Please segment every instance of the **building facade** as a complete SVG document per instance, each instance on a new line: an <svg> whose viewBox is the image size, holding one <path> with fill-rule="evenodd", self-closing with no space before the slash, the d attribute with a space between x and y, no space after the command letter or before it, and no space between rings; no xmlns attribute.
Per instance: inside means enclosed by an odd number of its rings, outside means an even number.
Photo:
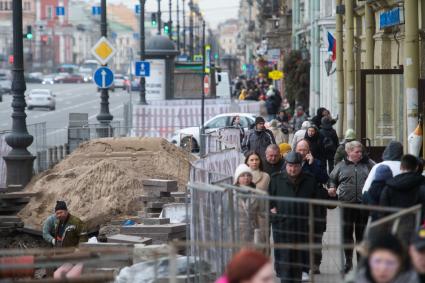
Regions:
<svg viewBox="0 0 425 283"><path fill-rule="evenodd" d="M331 59L331 55L328 51L329 44L327 35L328 31L334 38L336 24L335 15L335 0L292 0L293 9L292 26L292 45L294 49L300 50L308 55L311 64L310 73L310 96L309 111L311 115L316 115L316 110L320 107L324 107L330 110L333 115L338 114L335 63L331 66L330 75L327 74L326 69L325 62Z"/></svg>

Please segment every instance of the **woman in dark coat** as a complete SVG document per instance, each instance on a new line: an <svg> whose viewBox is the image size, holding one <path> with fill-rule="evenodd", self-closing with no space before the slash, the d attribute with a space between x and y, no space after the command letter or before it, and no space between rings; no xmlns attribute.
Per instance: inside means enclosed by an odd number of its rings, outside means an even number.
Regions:
<svg viewBox="0 0 425 283"><path fill-rule="evenodd" d="M334 157L337 149L339 145L339 140L336 131L332 128L333 120L329 117L323 117L322 119L320 132L319 132L322 138L322 150L324 158L324 168L328 167L329 171L328 172L332 171L334 167Z"/></svg>
<svg viewBox="0 0 425 283"><path fill-rule="evenodd" d="M320 160L321 164L325 164L324 161L323 146L322 144L323 138L320 134L320 133L318 129L315 125L311 125L307 130L304 137L310 144L310 151L314 158Z"/></svg>

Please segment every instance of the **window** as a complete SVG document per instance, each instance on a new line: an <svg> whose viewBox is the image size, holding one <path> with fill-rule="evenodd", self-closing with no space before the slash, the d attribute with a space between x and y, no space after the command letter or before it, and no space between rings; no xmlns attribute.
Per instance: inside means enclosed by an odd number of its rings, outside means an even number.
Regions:
<svg viewBox="0 0 425 283"><path fill-rule="evenodd" d="M25 4L24 5L23 9L29 11L31 10L31 3L27 1L23 3Z"/></svg>
<svg viewBox="0 0 425 283"><path fill-rule="evenodd" d="M205 128L208 129L222 128L227 126L228 125L227 120L228 122L228 117L219 117L214 119L207 124L206 124Z"/></svg>
<svg viewBox="0 0 425 283"><path fill-rule="evenodd" d="M3 1L0 1L0 10L4 10Z"/></svg>
<svg viewBox="0 0 425 283"><path fill-rule="evenodd" d="M46 7L46 18L49 20L53 18L53 7L49 5L49 6Z"/></svg>

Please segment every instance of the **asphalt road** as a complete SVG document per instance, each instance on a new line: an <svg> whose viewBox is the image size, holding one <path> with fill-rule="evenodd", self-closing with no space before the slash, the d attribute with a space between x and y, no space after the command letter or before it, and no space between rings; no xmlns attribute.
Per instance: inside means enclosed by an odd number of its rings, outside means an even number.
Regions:
<svg viewBox="0 0 425 283"><path fill-rule="evenodd" d="M56 110L52 111L36 108L30 111L26 110L27 116L27 124L46 122L47 132L47 141L48 145L56 145L64 143L66 138L66 130L68 123L69 113L88 113L89 117L89 123L98 123L96 117L100 111L100 92L96 92L96 85L91 84L61 84L53 85L27 84L27 90L40 88L51 89L56 96ZM118 89L114 92L109 92L110 96L109 103L110 112L114 117L113 121L123 121L123 104L129 101L130 95L126 92ZM12 109L11 105L12 99L12 95L3 95L3 102L0 102L0 131L6 130L10 130L12 126Z"/></svg>

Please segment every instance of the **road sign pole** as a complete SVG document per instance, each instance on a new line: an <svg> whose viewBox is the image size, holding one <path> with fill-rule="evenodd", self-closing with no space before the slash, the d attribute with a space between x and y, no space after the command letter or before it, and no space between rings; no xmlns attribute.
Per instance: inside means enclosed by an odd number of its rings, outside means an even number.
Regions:
<svg viewBox="0 0 425 283"><path fill-rule="evenodd" d="M107 137L112 136L112 132L110 128L110 123L113 119L113 117L109 111L109 94L107 88L101 88L101 92L100 113L96 117L102 127L98 129L98 137ZM101 0L101 26L100 24L101 32L101 36L107 38L107 9L106 0ZM107 64L102 65L107 67Z"/></svg>
<svg viewBox="0 0 425 283"><path fill-rule="evenodd" d="M140 60L143 61L145 60L145 6L146 0L140 0L140 10L141 8L140 15ZM141 105L145 105L147 104L146 99L146 80L144 76L140 76L140 85L139 104Z"/></svg>
<svg viewBox="0 0 425 283"><path fill-rule="evenodd" d="M205 133L204 122L205 116L204 118L205 106L205 100L204 79L206 74L205 71L206 58L205 57L206 53L205 42L205 21L203 21L202 28L202 46L203 50L202 69L202 76L201 80L202 84L201 108L201 135L200 142L201 140L200 147L200 155L201 157L205 156L206 151L204 150L206 149L205 142Z"/></svg>

